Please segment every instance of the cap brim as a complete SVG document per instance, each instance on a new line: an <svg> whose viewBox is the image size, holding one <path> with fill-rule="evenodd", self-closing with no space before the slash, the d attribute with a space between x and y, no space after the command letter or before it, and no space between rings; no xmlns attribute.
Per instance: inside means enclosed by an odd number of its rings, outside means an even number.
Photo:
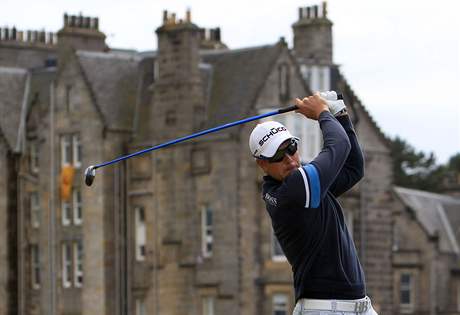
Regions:
<svg viewBox="0 0 460 315"><path fill-rule="evenodd" d="M289 139L296 139L297 141L301 140L299 138L295 137L290 134L286 133L284 136L273 139L273 141L260 152L260 156L267 157L265 158L270 158L274 156L280 145L285 141Z"/></svg>

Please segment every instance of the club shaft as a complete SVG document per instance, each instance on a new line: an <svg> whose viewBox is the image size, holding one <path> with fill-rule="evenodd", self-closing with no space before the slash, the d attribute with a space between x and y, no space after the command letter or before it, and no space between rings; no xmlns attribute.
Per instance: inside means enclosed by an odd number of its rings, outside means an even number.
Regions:
<svg viewBox="0 0 460 315"><path fill-rule="evenodd" d="M139 151L125 156L120 157L110 161L95 165L94 167L95 169L119 162L120 161L124 160L159 149L188 140L207 134L215 132L238 125L242 124L267 117L279 114L285 113L296 110L297 106L293 105L285 108L280 109L244 119L222 125L205 130L186 136L173 140Z"/></svg>

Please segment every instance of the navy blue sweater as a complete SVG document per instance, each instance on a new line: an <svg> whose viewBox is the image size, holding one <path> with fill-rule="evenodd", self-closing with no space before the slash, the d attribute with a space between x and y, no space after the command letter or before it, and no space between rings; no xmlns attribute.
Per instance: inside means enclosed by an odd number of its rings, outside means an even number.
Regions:
<svg viewBox="0 0 460 315"><path fill-rule="evenodd" d="M313 161L300 167L280 182L269 176L264 176L263 195L275 234L293 270L296 301L301 298L334 299L357 299L366 296L364 274L357 255L354 243L347 229L341 207L336 197L347 191L363 177L363 156L350 120L348 115L336 118L325 110L318 119L323 135L324 145L322 150Z"/></svg>

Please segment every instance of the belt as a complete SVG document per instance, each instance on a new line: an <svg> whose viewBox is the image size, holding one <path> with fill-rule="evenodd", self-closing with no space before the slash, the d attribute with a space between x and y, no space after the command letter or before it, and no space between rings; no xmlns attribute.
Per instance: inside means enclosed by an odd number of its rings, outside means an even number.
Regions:
<svg viewBox="0 0 460 315"><path fill-rule="evenodd" d="M337 311L344 312L348 312L363 313L370 309L371 305L371 300L367 297L359 300L352 300L348 301L340 300L330 300L308 299L301 299L297 302L302 305L302 309L313 310Z"/></svg>

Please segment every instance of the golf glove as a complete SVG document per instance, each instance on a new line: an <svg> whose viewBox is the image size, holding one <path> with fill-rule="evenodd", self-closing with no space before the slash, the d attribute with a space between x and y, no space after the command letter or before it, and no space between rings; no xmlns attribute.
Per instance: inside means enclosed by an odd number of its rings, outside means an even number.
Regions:
<svg viewBox="0 0 460 315"><path fill-rule="evenodd" d="M343 100L339 100L335 91L327 91L323 92L320 92L320 96L326 99L330 112L335 116L336 116L342 113L346 109L346 105L344 104Z"/></svg>

